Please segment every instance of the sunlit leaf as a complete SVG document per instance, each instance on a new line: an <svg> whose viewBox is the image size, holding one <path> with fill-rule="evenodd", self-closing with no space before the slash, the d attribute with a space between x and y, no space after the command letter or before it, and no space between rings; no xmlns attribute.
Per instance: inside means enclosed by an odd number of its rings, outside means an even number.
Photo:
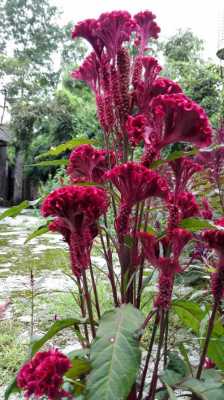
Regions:
<svg viewBox="0 0 224 400"><path fill-rule="evenodd" d="M30 234L29 234L24 243L25 244L29 241L46 233L49 232L48 224L47 224L40 226L40 227Z"/></svg>
<svg viewBox="0 0 224 400"><path fill-rule="evenodd" d="M7 217L11 217L13 218L20 214L24 209L28 208L30 204L29 201L25 200L18 205L12 207L8 209L2 213L0 215L0 220L2 220Z"/></svg>
<svg viewBox="0 0 224 400"><path fill-rule="evenodd" d="M56 156L68 150L71 150L76 147L83 144L94 144L95 142L95 141L90 139L84 138L75 138L77 139L72 139L66 142L55 147L53 147L48 151L37 156L36 159L39 159L48 157L52 156Z"/></svg>

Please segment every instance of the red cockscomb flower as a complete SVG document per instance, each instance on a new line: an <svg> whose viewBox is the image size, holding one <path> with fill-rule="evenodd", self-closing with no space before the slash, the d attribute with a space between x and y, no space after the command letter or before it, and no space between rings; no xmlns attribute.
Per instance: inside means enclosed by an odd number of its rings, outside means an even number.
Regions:
<svg viewBox="0 0 224 400"><path fill-rule="evenodd" d="M126 11L111 11L113 12L108 12L101 14L98 20L98 24L97 33L98 37L100 38L107 50L109 57L115 59L118 52L121 48L123 41L129 41L132 30L133 32L134 24L130 14Z"/></svg>
<svg viewBox="0 0 224 400"><path fill-rule="evenodd" d="M192 193L188 192L185 191L178 194L176 201L176 205L180 208L181 212L181 219L189 218L198 215L200 213L198 204L197 204L195 196Z"/></svg>
<svg viewBox="0 0 224 400"><path fill-rule="evenodd" d="M201 165L194 161L188 158L184 157L181 157L173 161L170 161L169 163L174 173L175 179L175 192L178 193L185 190L188 183L192 176L196 173L202 170L202 169Z"/></svg>
<svg viewBox="0 0 224 400"><path fill-rule="evenodd" d="M133 162L128 162L128 163L117 166L105 174L105 178L109 180L114 184L121 194L121 203L118 217L116 218L115 225L117 232L121 235L125 234L128 230L129 216L130 216L132 207L137 203L146 199L152 196L160 197L166 199L168 198L169 190L166 181L155 172L146 168L140 164Z"/></svg>
<svg viewBox="0 0 224 400"><path fill-rule="evenodd" d="M126 124L126 128L127 132L130 142L134 147L138 145L144 138L144 133L146 126L147 122L147 119L143 114L139 114L134 116L129 115Z"/></svg>
<svg viewBox="0 0 224 400"><path fill-rule="evenodd" d="M87 56L80 67L76 70L72 71L71 76L75 79L84 81L90 88L95 94L97 91L97 87L99 71L99 62L94 52L93 52L88 56Z"/></svg>
<svg viewBox="0 0 224 400"><path fill-rule="evenodd" d="M184 94L178 93L180 94L160 95L156 97L151 101L150 108L152 119L152 128L156 137L156 141L155 145L159 148L172 143L181 142L189 142L194 144L199 147L205 147L211 144L212 129L205 111L197 104L188 98Z"/></svg>
<svg viewBox="0 0 224 400"><path fill-rule="evenodd" d="M97 35L98 23L98 21L94 19L86 19L76 24L72 32L72 38L74 39L78 37L81 37L85 39L91 44L97 55L100 59L102 52L103 48L103 44L101 40Z"/></svg>
<svg viewBox="0 0 224 400"><path fill-rule="evenodd" d="M141 47L141 53L143 53L147 45L150 38L154 38L157 39L160 31L160 29L156 22L154 21L156 17L153 13L147 10L146 11L137 13L138 14L134 15L134 19L137 24L137 29L136 29L139 36Z"/></svg>
<svg viewBox="0 0 224 400"><path fill-rule="evenodd" d="M141 65L141 74L143 75L143 79L140 79L141 75L138 76L138 78L133 76L135 80L134 84L135 90L134 95L136 102L138 106L141 111L148 111L150 101L152 97L151 88L152 90L153 83L157 77L157 76L162 69L157 60L157 59L151 56L143 56L138 58L138 65L139 63L138 70ZM136 75L136 71L135 72Z"/></svg>
<svg viewBox="0 0 224 400"><path fill-rule="evenodd" d="M216 267L216 271L212 274L211 289L214 299L217 304L220 302L224 295L224 221L224 217L216 221L215 220L216 224L223 228L222 230L215 229L211 229L207 230L202 233L202 239L206 242L208 247L215 250L219 258Z"/></svg>
<svg viewBox="0 0 224 400"><path fill-rule="evenodd" d="M151 96L154 97L160 95L165 94L182 93L182 90L179 84L167 78L162 77L158 77L152 84L151 92Z"/></svg>
<svg viewBox="0 0 224 400"><path fill-rule="evenodd" d="M25 398L33 397L38 398L45 396L50 400L56 400L61 399L64 397L70 397L69 393L62 389L63 380L63 376L72 366L71 362L64 354L57 350L51 350L43 352L39 352L21 368L17 376L17 385L25 391Z"/></svg>
<svg viewBox="0 0 224 400"><path fill-rule="evenodd" d="M110 169L115 165L115 156L112 151L100 150L95 148L88 144L83 144L73 150L71 154L70 153L68 168L67 170L73 182L84 181L96 182L97 183L102 183L103 179L102 179L105 172Z"/></svg>
<svg viewBox="0 0 224 400"><path fill-rule="evenodd" d="M95 187L88 187L69 186L57 189L49 195L47 197L44 201L41 210L43 217L52 216L57 218L48 227L53 231L57 231L61 233L66 241L69 245L71 257L73 273L78 277L81 275L82 270L87 268L89 266L90 258L90 253L94 239L98 232L97 225L96 223L100 216L106 212L108 207L108 199L105 191Z"/></svg>

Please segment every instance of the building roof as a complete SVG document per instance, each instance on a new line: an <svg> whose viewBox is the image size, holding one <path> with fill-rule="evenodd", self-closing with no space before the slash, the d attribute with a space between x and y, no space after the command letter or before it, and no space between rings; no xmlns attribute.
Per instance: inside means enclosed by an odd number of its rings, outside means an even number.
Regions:
<svg viewBox="0 0 224 400"><path fill-rule="evenodd" d="M2 142L6 144L10 141L10 136L9 132L8 127L4 125L0 125L0 142Z"/></svg>

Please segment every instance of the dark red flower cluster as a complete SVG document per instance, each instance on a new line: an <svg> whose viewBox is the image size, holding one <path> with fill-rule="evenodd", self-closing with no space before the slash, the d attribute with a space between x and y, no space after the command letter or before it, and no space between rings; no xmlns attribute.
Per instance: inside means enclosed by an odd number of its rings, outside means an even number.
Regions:
<svg viewBox="0 0 224 400"><path fill-rule="evenodd" d="M84 81L90 88L94 93L97 93L98 87L97 88L98 83L99 67L99 62L94 52L93 52L88 56L87 56L83 63L78 69L73 71L70 75L75 79Z"/></svg>
<svg viewBox="0 0 224 400"><path fill-rule="evenodd" d="M209 247L209 248L214 249L220 254L224 257L224 221L224 217L216 221L216 225L218 225L221 227L223 227L223 229L217 230L219 229L210 229L203 232L202 235L203 238L207 243Z"/></svg>
<svg viewBox="0 0 224 400"><path fill-rule="evenodd" d="M202 170L202 169L201 165L187 157L181 157L169 163L173 171L175 179L175 192L177 193L185 191L188 184L192 176L196 173Z"/></svg>
<svg viewBox="0 0 224 400"><path fill-rule="evenodd" d="M119 214L115 222L116 229L119 235L122 235L126 233L128 229L128 222L132 207L136 204L150 197L158 197L167 200L169 195L169 192L166 180L154 171L147 169L143 165L133 162L129 162L115 167L110 171L105 174L105 178L111 181L119 191L121 195L121 202L119 210Z"/></svg>
<svg viewBox="0 0 224 400"><path fill-rule="evenodd" d="M138 36L137 41L140 46L140 54L144 54L143 53L147 46L148 42L150 38L154 38L157 39L160 32L160 28L159 27L155 21L156 16L151 12L149 11L143 11L145 12L140 12L135 15L134 19L137 24L137 28L136 28Z"/></svg>
<svg viewBox="0 0 224 400"><path fill-rule="evenodd" d="M97 221L102 214L106 213L108 206L108 199L105 191L99 188L91 187L69 186L57 189L49 195L47 197L44 201L41 209L42 215L46 217L52 216L57 218L49 225L49 229L61 233L68 244L70 249L73 273L78 277L81 275L82 270L87 268L89 266L90 258L90 253L94 239L98 232L97 225Z"/></svg>
<svg viewBox="0 0 224 400"><path fill-rule="evenodd" d="M57 350L50 350L43 352L39 352L21 368L17 376L17 383L18 387L25 391L25 398L29 398L33 397L38 398L45 396L50 400L56 400L70 397L69 393L62 389L63 380L63 376L72 366L71 362L64 354Z"/></svg>
<svg viewBox="0 0 224 400"><path fill-rule="evenodd" d="M129 140L132 146L137 146L144 138L144 134L146 127L147 123L147 119L144 114L138 114L134 116L129 115L128 118L126 125L127 135L128 133Z"/></svg>
<svg viewBox="0 0 224 400"><path fill-rule="evenodd" d="M182 93L182 90L179 84L167 78L163 77L159 77L152 82L151 95L153 97L160 95L165 94Z"/></svg>
<svg viewBox="0 0 224 400"><path fill-rule="evenodd" d="M114 152L110 151L96 149L90 145L86 144L83 144L73 150L69 158L69 162L67 171L70 176L72 181L75 182L87 181L91 182L102 183L104 173L115 165L115 157Z"/></svg>
<svg viewBox="0 0 224 400"><path fill-rule="evenodd" d="M224 295L224 217L216 221L216 225L218 225L221 229L211 229L207 230L202 233L202 238L210 249L214 249L217 253L218 257L218 261L216 267L216 272L212 273L212 277L211 288L214 299L217 304L219 304Z"/></svg>
<svg viewBox="0 0 224 400"><path fill-rule="evenodd" d="M151 122L156 135L156 143L152 143L157 147L160 148L168 144L179 142L189 142L194 144L199 147L205 147L211 144L211 138L212 130L205 111L198 105L183 94L179 93L180 94L160 95L154 98L151 103Z"/></svg>
<svg viewBox="0 0 224 400"><path fill-rule="evenodd" d="M179 228L175 228L169 236L160 240L151 234L142 232L137 235L142 244L145 256L151 264L159 269L158 294L154 303L155 307L163 309L168 309L170 306L174 281L176 273L182 272L179 262L179 258L184 247L192 238L192 234L184 229ZM169 254L169 256L165 257L160 254Z"/></svg>

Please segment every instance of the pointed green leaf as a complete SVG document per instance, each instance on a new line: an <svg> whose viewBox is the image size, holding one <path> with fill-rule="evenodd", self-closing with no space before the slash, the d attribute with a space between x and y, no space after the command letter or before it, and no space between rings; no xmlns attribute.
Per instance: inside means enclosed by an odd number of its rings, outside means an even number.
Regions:
<svg viewBox="0 0 224 400"><path fill-rule="evenodd" d="M66 159L58 159L56 160L52 160L40 161L40 162L28 165L25 166L29 167L31 166L34 167L43 167L60 166L67 166L68 164L68 160Z"/></svg>
<svg viewBox="0 0 224 400"><path fill-rule="evenodd" d="M189 218L183 219L179 225L181 227L191 231L192 232L201 231L199 230L208 229L214 229L215 227L215 225L210 221L205 219L195 218L191 217L193 218Z"/></svg>
<svg viewBox="0 0 224 400"><path fill-rule="evenodd" d="M20 214L23 210L29 207L29 201L25 200L18 205L12 207L8 209L2 213L0 215L0 220L2 220L7 217L11 217L13 218Z"/></svg>
<svg viewBox="0 0 224 400"><path fill-rule="evenodd" d="M31 348L31 356L33 356L46 342L57 334L57 333L66 328L73 326L87 323L87 321L83 319L63 319L65 320L60 320L55 322L50 328L44 336L37 340L32 343Z"/></svg>
<svg viewBox="0 0 224 400"><path fill-rule="evenodd" d="M48 232L49 232L48 224L46 224L41 226L36 230L30 234L29 234L24 243L25 244L29 241Z"/></svg>
<svg viewBox="0 0 224 400"><path fill-rule="evenodd" d="M130 304L128 304L114 310L106 312L101 319L96 338L91 347L90 356L92 370L87 381L87 400L113 400L115 399L126 400L129 393L135 381L140 364L141 356L138 337L142 325L144 321L143 316L140 311L135 308Z"/></svg>
<svg viewBox="0 0 224 400"><path fill-rule="evenodd" d="M67 378L74 379L74 380L80 376L88 374L90 371L90 363L89 361L85 359L81 359L77 357L76 357L72 359L72 366L65 375Z"/></svg>
<svg viewBox="0 0 224 400"><path fill-rule="evenodd" d="M53 147L48 151L37 156L36 159L39 159L48 157L52 156L56 156L68 150L71 150L76 147L82 144L94 144L95 142L96 141L85 138L75 138L77 139L72 139L66 142L55 147Z"/></svg>
<svg viewBox="0 0 224 400"><path fill-rule="evenodd" d="M174 151L171 153L170 153L168 157L164 159L160 159L155 161L150 164L150 168L153 169L170 161L173 161L182 157L188 157L197 154L198 150L195 148L189 151Z"/></svg>

